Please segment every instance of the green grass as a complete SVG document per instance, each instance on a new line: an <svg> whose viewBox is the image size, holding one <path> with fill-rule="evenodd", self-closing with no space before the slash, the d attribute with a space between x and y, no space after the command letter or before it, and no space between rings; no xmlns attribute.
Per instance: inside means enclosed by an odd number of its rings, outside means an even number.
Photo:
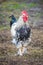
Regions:
<svg viewBox="0 0 43 65"><path fill-rule="evenodd" d="M34 3L26 4L28 3L22 3L12 2L8 1L10 2L6 2L2 3L1 8L0 6L1 10L11 10L9 11L16 9L26 8L30 8L38 5Z"/></svg>
<svg viewBox="0 0 43 65"><path fill-rule="evenodd" d="M10 26L2 26L1 24L0 29L0 31L5 29L9 30L10 28Z"/></svg>
<svg viewBox="0 0 43 65"><path fill-rule="evenodd" d="M31 4L27 4L29 8L31 8L37 6L37 4L33 3L29 3Z"/></svg>

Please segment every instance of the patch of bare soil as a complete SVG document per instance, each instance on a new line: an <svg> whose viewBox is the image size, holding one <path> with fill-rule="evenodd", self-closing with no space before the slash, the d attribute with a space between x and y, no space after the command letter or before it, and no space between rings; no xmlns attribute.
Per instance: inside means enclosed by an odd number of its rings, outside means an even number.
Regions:
<svg viewBox="0 0 43 65"><path fill-rule="evenodd" d="M27 54L23 56L15 56L16 50L18 49L16 49L14 44L11 43L11 35L9 30L4 30L0 31L0 65L43 65L43 30L41 29L32 29L32 40L30 44L28 46L28 54Z"/></svg>

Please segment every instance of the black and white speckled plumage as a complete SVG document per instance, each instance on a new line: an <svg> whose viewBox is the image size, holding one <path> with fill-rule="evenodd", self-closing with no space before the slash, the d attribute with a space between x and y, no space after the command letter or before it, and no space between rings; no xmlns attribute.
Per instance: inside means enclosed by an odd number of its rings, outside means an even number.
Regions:
<svg viewBox="0 0 43 65"><path fill-rule="evenodd" d="M22 16L23 15L21 15L18 20L18 21L13 23L11 26L11 33L12 39L13 37L12 43L14 43L17 49L18 48L19 49L18 52L19 55L23 55L26 50L26 48L25 47L29 44L27 43L25 43L23 42L29 40L30 43L31 38L30 40L31 30L31 29L28 24L27 22L26 25L23 21ZM22 43L24 47L23 50L24 51L21 51ZM29 38L29 39L28 40L28 38Z"/></svg>

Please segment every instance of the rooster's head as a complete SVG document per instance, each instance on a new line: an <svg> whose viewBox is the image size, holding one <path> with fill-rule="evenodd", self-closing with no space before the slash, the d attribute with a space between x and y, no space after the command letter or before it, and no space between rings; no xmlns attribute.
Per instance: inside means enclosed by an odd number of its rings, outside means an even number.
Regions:
<svg viewBox="0 0 43 65"><path fill-rule="evenodd" d="M29 21L28 20L28 15L27 10L26 12L25 10L21 12L24 23L25 22Z"/></svg>

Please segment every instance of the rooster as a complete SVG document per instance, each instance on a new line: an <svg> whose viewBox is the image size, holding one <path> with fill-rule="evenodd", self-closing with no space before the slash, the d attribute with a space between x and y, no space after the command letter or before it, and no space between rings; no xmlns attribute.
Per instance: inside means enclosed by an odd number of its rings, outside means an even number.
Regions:
<svg viewBox="0 0 43 65"><path fill-rule="evenodd" d="M13 20L11 23L13 24L10 24L11 28L11 34L13 39L12 42L13 43L15 44L16 48L18 48L18 51L16 55L21 55L21 56L27 52L27 48L26 48L29 43L30 43L31 39L30 37L31 35L31 29L28 24L28 13L26 11L22 11L21 14L21 15L18 20L17 22L15 17L12 19L15 19L13 23ZM27 39L29 42L27 43L26 44Z"/></svg>

